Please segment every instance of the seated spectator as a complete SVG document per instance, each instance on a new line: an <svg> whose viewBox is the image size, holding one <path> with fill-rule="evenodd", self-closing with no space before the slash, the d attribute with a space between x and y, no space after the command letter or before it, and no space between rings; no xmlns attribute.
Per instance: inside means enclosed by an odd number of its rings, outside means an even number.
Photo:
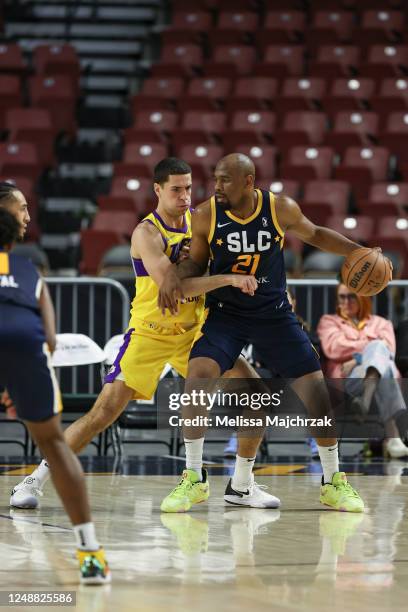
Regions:
<svg viewBox="0 0 408 612"><path fill-rule="evenodd" d="M322 316L317 329L323 352L328 359L326 374L331 378L347 378L345 390L353 397L351 407L365 419L374 398L385 427L384 454L394 458L408 456L408 448L400 438L405 438L407 431L408 413L398 380L400 375L394 361L396 345L394 330L391 322L382 317L371 314L371 299L353 294L345 285L339 284L337 291L337 314Z"/></svg>

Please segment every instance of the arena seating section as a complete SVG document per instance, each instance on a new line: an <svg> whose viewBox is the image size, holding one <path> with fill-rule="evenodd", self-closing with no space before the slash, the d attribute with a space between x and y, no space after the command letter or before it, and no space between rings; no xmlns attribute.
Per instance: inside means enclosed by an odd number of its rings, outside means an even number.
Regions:
<svg viewBox="0 0 408 612"><path fill-rule="evenodd" d="M66 32L47 43L44 33L30 42L19 25L18 2L6 2L3 17L3 41L0 47L0 123L4 138L0 145L0 178L14 178L29 198L33 215L29 238L38 239L50 255L51 267L72 267L78 264L78 237L81 241L80 272L94 274L99 270L104 253L112 247L127 243L137 220L154 206L151 181L153 166L166 154L184 157L193 167L195 204L212 193L213 166L222 155L236 150L250 155L256 163L258 186L295 197L313 222L324 224L368 245L379 245L392 255L398 277L408 277L408 6L404 0L194 0L178 0L168 3L147 2L119 2L110 28L135 28L116 42L106 33L105 50L100 52L104 63L106 91L117 82L119 61L130 68L121 91L123 106L103 109L103 101L92 107L92 79L97 79L98 61L88 57L99 53L82 39L84 27L98 16L84 9L106 8L107 3L77 2L85 11L83 20L69 22ZM302 271L302 261L310 252L298 240L286 239L288 270L298 276ZM44 8L53 2L23 2L29 23L44 23ZM65 241L61 250L58 240L65 228ZM310 260L304 271L310 276ZM94 134L108 127L109 133Z"/></svg>

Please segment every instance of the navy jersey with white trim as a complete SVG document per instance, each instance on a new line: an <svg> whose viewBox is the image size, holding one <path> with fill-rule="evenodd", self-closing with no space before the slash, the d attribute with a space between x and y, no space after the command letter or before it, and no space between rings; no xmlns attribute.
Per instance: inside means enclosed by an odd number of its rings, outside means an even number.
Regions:
<svg viewBox="0 0 408 612"><path fill-rule="evenodd" d="M258 201L254 212L248 219L240 219L216 201L215 196L210 199L211 213L211 225L208 239L211 253L210 275L232 273L254 275L259 283L254 296L250 296L231 286L221 288L213 291L207 295L206 304L211 308L221 309L228 313L266 318L290 308L286 293L286 278L283 253L284 234L278 223L275 210L275 197L271 192L256 189Z"/></svg>

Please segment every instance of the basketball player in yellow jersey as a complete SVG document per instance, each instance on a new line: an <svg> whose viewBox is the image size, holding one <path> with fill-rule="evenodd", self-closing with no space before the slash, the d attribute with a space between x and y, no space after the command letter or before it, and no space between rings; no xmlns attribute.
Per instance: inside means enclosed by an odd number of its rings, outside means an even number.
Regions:
<svg viewBox="0 0 408 612"><path fill-rule="evenodd" d="M87 446L93 438L118 418L131 399L150 399L154 393L164 366L169 362L184 378L187 373L188 358L194 338L202 323L204 304L201 294L225 286L231 285L249 295L254 295L257 285L255 277L236 274L231 274L185 280L182 284L182 298L172 314L163 315L158 305L158 288L178 258L184 241L191 239L191 169L184 161L174 158L166 158L156 166L154 176L154 189L158 199L158 205L155 211L146 217L132 233L131 254L136 276L136 294L132 304L130 323L121 348L111 370L105 378L105 385L91 410L67 428L64 433L69 446L77 453ZM41 490L49 475L48 464L43 460L38 468L27 478L13 489L10 502L13 507L36 508ZM240 358L238 365L226 375L245 378L253 377L254 371ZM202 494L208 498L208 484L203 486Z"/></svg>

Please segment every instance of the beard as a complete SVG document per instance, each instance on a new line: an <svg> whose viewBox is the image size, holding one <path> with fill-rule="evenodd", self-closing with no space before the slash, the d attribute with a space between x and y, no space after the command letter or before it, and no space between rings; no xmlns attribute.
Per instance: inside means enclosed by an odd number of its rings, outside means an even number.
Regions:
<svg viewBox="0 0 408 612"><path fill-rule="evenodd" d="M232 208L232 206L229 200L228 199L224 200L219 200L216 195L215 197L216 203L220 205L224 210L231 210Z"/></svg>

